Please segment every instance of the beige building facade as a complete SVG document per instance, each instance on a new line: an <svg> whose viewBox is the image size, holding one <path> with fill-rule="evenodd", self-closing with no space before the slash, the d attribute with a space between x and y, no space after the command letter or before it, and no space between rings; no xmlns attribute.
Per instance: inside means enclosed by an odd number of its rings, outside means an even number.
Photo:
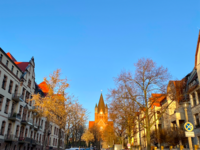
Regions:
<svg viewBox="0 0 200 150"><path fill-rule="evenodd" d="M33 56L28 62L19 62L9 53L5 53L0 47L0 129L1 127L0 134L0 149L3 150L41 150L43 143L45 127L45 123L46 119L42 117L43 118L34 118L34 114L29 110L34 109L34 102L29 101L31 94L36 92L41 91L38 86L35 82L35 64ZM48 144L47 149L56 149L58 141L58 133L59 127L55 124L51 122L51 128L49 129ZM62 135L61 148L64 149L64 131L62 131Z"/></svg>

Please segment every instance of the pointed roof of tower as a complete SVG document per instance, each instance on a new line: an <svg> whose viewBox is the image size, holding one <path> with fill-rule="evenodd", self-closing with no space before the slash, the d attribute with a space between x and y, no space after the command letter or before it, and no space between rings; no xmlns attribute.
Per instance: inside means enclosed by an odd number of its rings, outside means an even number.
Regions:
<svg viewBox="0 0 200 150"><path fill-rule="evenodd" d="M98 112L100 112L102 110L104 114L105 112L105 106L102 94L102 92L99 100L98 108Z"/></svg>
<svg viewBox="0 0 200 150"><path fill-rule="evenodd" d="M95 106L96 109L97 105L97 103Z"/></svg>

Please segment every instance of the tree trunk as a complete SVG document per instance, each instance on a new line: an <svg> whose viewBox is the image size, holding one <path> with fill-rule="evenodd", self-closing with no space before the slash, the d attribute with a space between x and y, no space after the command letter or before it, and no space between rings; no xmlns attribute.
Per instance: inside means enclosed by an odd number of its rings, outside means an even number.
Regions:
<svg viewBox="0 0 200 150"><path fill-rule="evenodd" d="M58 141L58 143L57 150L60 150L60 146L61 134L61 127L59 130Z"/></svg>
<svg viewBox="0 0 200 150"><path fill-rule="evenodd" d="M44 134L44 139L43 146L43 150L46 150L47 143L48 137L48 133L50 122L48 121L46 121L46 124Z"/></svg>

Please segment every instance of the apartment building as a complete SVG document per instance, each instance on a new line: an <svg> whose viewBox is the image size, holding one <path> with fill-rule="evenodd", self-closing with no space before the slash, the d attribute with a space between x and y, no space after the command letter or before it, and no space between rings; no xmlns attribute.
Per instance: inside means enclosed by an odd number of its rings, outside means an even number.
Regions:
<svg viewBox="0 0 200 150"><path fill-rule="evenodd" d="M0 129L1 127L0 134L0 150L7 150L41 150L43 145L44 137L44 131L46 130L45 125L46 119L42 117L43 118L35 118L33 113L29 110L34 109L34 102L28 100L31 98L31 94L39 92L42 95L42 91L35 82L35 64L33 56L28 62L19 62L9 53L5 53L0 47ZM47 149L56 149L58 141L58 126L51 122L51 131L49 128L48 142ZM62 141L61 148L64 149L64 132L62 132Z"/></svg>
<svg viewBox="0 0 200 150"><path fill-rule="evenodd" d="M191 72L187 75L181 80L173 81L169 81L168 86L168 88L174 88L175 93L174 94L175 99L172 100L170 96L165 96L153 104L151 111L156 112L154 118L153 116L151 122L157 120L151 130L158 130L164 128L179 128L184 130L184 125L188 117L188 121L192 123L194 125L194 129L195 137L192 138L192 141L193 145L199 145L200 147L200 82L199 84L200 76L200 31L199 33L197 45L195 57L195 65ZM137 124L138 132L134 137L132 140L134 146L135 145L139 145L142 147L146 147L145 134L145 129L141 129L139 123ZM158 119L159 114L161 109L166 107L166 106L170 105L169 106L164 114ZM179 145L183 145L188 148L188 143L184 144L180 141ZM142 118L143 113L137 116ZM164 146L170 146L166 144L165 144Z"/></svg>

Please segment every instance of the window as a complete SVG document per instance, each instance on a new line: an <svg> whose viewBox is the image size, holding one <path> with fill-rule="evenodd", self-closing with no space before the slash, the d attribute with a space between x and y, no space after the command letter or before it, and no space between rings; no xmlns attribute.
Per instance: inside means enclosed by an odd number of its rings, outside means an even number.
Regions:
<svg viewBox="0 0 200 150"><path fill-rule="evenodd" d="M196 125L195 123L196 127L199 127L200 126L199 122L199 118L198 114L195 114L195 119Z"/></svg>
<svg viewBox="0 0 200 150"><path fill-rule="evenodd" d="M2 62L3 55L1 53L0 56L0 62Z"/></svg>
<svg viewBox="0 0 200 150"><path fill-rule="evenodd" d="M28 83L28 87L31 88L31 80L29 79Z"/></svg>
<svg viewBox="0 0 200 150"><path fill-rule="evenodd" d="M0 112L2 107L3 102L3 98L4 98L1 94L0 97Z"/></svg>
<svg viewBox="0 0 200 150"><path fill-rule="evenodd" d="M8 77L4 75L4 76L2 84L2 87L5 91L6 88L7 78Z"/></svg>
<svg viewBox="0 0 200 150"><path fill-rule="evenodd" d="M23 93L22 91L23 99L24 99L26 89L25 91L25 88L23 88Z"/></svg>
<svg viewBox="0 0 200 150"><path fill-rule="evenodd" d="M7 115L8 112L10 100L8 98L6 101L5 109L4 113L6 113Z"/></svg>
<svg viewBox="0 0 200 150"><path fill-rule="evenodd" d="M23 137L24 133L24 128L25 127L21 126L20 135L20 137Z"/></svg>
<svg viewBox="0 0 200 150"><path fill-rule="evenodd" d="M7 131L7 135L10 135L11 129L12 124L10 123L9 123Z"/></svg>
<svg viewBox="0 0 200 150"><path fill-rule="evenodd" d="M18 89L18 85L15 86L15 90L14 93L16 97L17 95Z"/></svg>
<svg viewBox="0 0 200 150"><path fill-rule="evenodd" d="M193 106L196 106L196 102L195 93L192 94L193 100Z"/></svg>
<svg viewBox="0 0 200 150"><path fill-rule="evenodd" d="M23 106L20 105L19 113L21 117L22 113Z"/></svg>
<svg viewBox="0 0 200 150"><path fill-rule="evenodd" d="M54 129L54 136L56 133L56 126Z"/></svg>
<svg viewBox="0 0 200 150"><path fill-rule="evenodd" d="M18 137L19 131L19 125L17 125L16 129L16 133L15 137Z"/></svg>
<svg viewBox="0 0 200 150"><path fill-rule="evenodd" d="M31 135L30 138L32 138L33 132L34 131L31 131Z"/></svg>
<svg viewBox="0 0 200 150"><path fill-rule="evenodd" d="M11 69L12 73L14 69L14 66L12 66Z"/></svg>
<svg viewBox="0 0 200 150"><path fill-rule="evenodd" d="M1 129L1 133L0 134L3 135L4 135L4 133L6 122L4 120L2 123Z"/></svg>
<svg viewBox="0 0 200 150"><path fill-rule="evenodd" d="M41 123L42 129L43 127L43 121L42 119Z"/></svg>
<svg viewBox="0 0 200 150"><path fill-rule="evenodd" d="M7 68L8 67L9 61L7 59L6 64Z"/></svg>
<svg viewBox="0 0 200 150"><path fill-rule="evenodd" d="M25 133L25 137L27 137L28 129L26 127Z"/></svg>
<svg viewBox="0 0 200 150"><path fill-rule="evenodd" d="M27 104L30 96L30 94L27 90L26 95L25 101Z"/></svg>
<svg viewBox="0 0 200 150"><path fill-rule="evenodd" d="M18 78L18 71L17 69L16 75Z"/></svg>
<svg viewBox="0 0 200 150"><path fill-rule="evenodd" d="M11 79L10 82L8 91L11 95L12 90L13 82Z"/></svg>

